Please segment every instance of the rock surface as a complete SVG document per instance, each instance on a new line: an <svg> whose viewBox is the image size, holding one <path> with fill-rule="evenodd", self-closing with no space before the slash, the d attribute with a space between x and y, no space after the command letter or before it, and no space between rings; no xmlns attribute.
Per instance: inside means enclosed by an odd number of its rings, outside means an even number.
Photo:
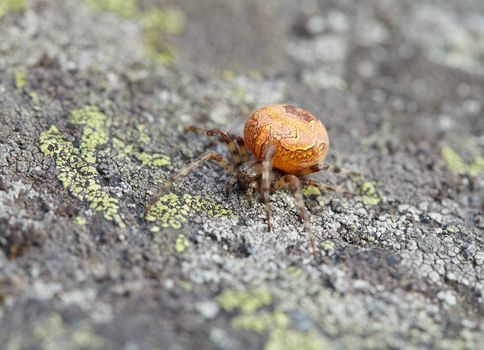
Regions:
<svg viewBox="0 0 484 350"><path fill-rule="evenodd" d="M481 0L409 1L363 0L359 1L113 0L0 0L0 349L401 349L484 349L483 244L484 216L484 4ZM266 232L263 206L258 202L249 207L242 191L236 189L226 198L223 193L226 174L211 163L175 184L146 217L143 209L164 180L203 151L209 139L182 131L189 124L239 132L246 116L260 105L283 102L295 104L315 113L327 126L331 141L329 162L360 172L361 178L318 174L313 178L343 185L355 194L350 198L306 188L305 197L320 254L314 259L291 195L282 191L271 196L273 232ZM221 144L214 149L226 152Z"/></svg>

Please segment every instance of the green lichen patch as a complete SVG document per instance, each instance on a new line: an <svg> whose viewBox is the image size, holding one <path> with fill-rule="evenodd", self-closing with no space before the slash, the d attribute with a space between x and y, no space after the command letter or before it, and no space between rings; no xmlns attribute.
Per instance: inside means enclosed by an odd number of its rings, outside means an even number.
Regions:
<svg viewBox="0 0 484 350"><path fill-rule="evenodd" d="M15 74L14 79L15 77L15 85L17 90L23 90L27 83L27 72L25 71L16 71Z"/></svg>
<svg viewBox="0 0 484 350"><path fill-rule="evenodd" d="M226 311L233 311L237 309L241 310L244 314L252 313L256 311L260 308L264 306L272 304L272 295L267 288L252 288L254 289L242 290L243 291L235 290L226 290L216 299L222 308Z"/></svg>
<svg viewBox="0 0 484 350"><path fill-rule="evenodd" d="M330 347L323 343L322 339L315 331L305 332L300 332L289 329L276 328L270 335L270 337L264 348L266 350L313 350L330 349Z"/></svg>
<svg viewBox="0 0 484 350"><path fill-rule="evenodd" d="M152 7L145 9L140 8L139 0L83 0L93 11L112 12L123 17L137 20L143 29L143 42L147 56L156 61L165 64L173 63L174 57L173 49L167 39L167 35L175 35L180 33L184 30L186 21L183 13L176 9L168 7Z"/></svg>
<svg viewBox="0 0 484 350"><path fill-rule="evenodd" d="M107 142L107 125L106 116L95 107L89 106L72 112L72 123L83 126L83 133L78 147L72 142L67 140L54 124L47 130L41 133L38 146L44 155L53 157L59 173L58 178L64 187L70 190L73 195L83 201L87 201L91 209L103 213L104 218L116 222L121 228L125 226L119 214L118 200L103 190L99 180L99 173L93 164L96 162L96 148L103 145Z"/></svg>
<svg viewBox="0 0 484 350"><path fill-rule="evenodd" d="M484 173L484 157L478 156L469 164L462 158L460 154L451 147L446 145L441 150L441 155L449 169L456 174L461 175L467 174L471 176L477 176Z"/></svg>
<svg viewBox="0 0 484 350"><path fill-rule="evenodd" d="M313 186L307 186L309 187L304 187L301 191L304 196L317 196L321 195L321 191L317 188Z"/></svg>
<svg viewBox="0 0 484 350"><path fill-rule="evenodd" d="M27 4L27 0L1 0L0 3L0 18L1 18L7 14L13 12L18 12L22 11L26 8Z"/></svg>
<svg viewBox="0 0 484 350"><path fill-rule="evenodd" d="M142 165L154 168L155 167L162 167L167 165L170 164L170 158L167 156L163 154L159 153L153 153L139 152L135 152L134 155L141 163Z"/></svg>
<svg viewBox="0 0 484 350"><path fill-rule="evenodd" d="M183 234L179 234L177 238L175 244L175 251L180 254L184 253L189 247L190 245L189 241L187 240Z"/></svg>
<svg viewBox="0 0 484 350"><path fill-rule="evenodd" d="M92 10L100 12L111 12L116 14L122 17L131 18L136 17L139 13L138 4L140 0L84 0L85 2Z"/></svg>
<svg viewBox="0 0 484 350"><path fill-rule="evenodd" d="M187 194L180 196L173 193L169 193L160 198L145 216L146 220L152 222L157 221L161 222L161 227L165 228L170 227L177 229L181 228L182 224L186 222L191 215L196 212L203 211L214 217L226 217L231 215L231 211L223 207L219 204L209 199L198 196L194 196Z"/></svg>
<svg viewBox="0 0 484 350"><path fill-rule="evenodd" d="M290 319L287 313L279 310L269 311L264 309L274 303L272 293L266 288L260 287L244 290L225 290L217 299L219 304L226 312L239 311L239 314L234 317L231 322L232 327L251 331L261 334L269 333L269 339L264 348L264 349L277 350L282 349L295 350L304 349L302 350L322 349L322 342L316 331L306 332L302 332L294 330L290 328Z"/></svg>
<svg viewBox="0 0 484 350"><path fill-rule="evenodd" d="M19 335L14 336L5 344L7 350L36 348L43 349L100 349L104 347L105 343L104 339L95 334L92 326L87 321L83 321L72 324L65 323L61 316L56 313L52 313L35 323L31 336L27 337Z"/></svg>
<svg viewBox="0 0 484 350"><path fill-rule="evenodd" d="M86 224L86 220L85 217L78 215L80 216L75 217L73 220L74 223L78 225L84 225Z"/></svg>
<svg viewBox="0 0 484 350"><path fill-rule="evenodd" d="M377 205L381 200L381 198L376 190L375 185L373 182L364 182L359 186L358 191L361 195L361 199L365 205Z"/></svg>

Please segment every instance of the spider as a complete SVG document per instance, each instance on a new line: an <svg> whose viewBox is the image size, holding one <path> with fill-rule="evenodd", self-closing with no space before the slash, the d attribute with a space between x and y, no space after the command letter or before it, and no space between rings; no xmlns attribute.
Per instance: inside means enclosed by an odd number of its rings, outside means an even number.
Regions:
<svg viewBox="0 0 484 350"><path fill-rule="evenodd" d="M269 193L289 187L295 198L299 213L311 243L313 254L316 252L315 241L313 236L307 211L301 191L301 186L311 186L327 191L350 193L332 185L319 183L305 176L322 170L336 173L357 174L341 167L323 163L328 152L329 140L325 126L312 114L300 108L286 104L277 104L262 107L253 112L248 118L245 124L243 138L219 129L204 129L193 126L186 129L190 131L204 133L209 136L215 136L226 145L231 154L231 160L214 151L206 152L171 176L158 191L146 207L145 214L149 212L152 207L176 180L187 175L210 160L215 162L228 172L228 177L225 187L225 194L228 195L235 183L245 190L247 198L250 204L256 191L262 192L265 208L267 228L271 232Z"/></svg>

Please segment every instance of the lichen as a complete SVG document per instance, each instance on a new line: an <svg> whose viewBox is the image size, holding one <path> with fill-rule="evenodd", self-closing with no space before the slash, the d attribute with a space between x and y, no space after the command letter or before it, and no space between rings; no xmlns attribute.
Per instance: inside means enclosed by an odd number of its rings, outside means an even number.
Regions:
<svg viewBox="0 0 484 350"><path fill-rule="evenodd" d="M135 152L134 155L141 163L142 165L150 167L162 167L167 165L170 164L170 158L167 156L163 154L159 153L153 153L139 152Z"/></svg>
<svg viewBox="0 0 484 350"><path fill-rule="evenodd" d="M86 223L86 219L82 216L78 215L80 216L76 216L73 220L74 223L78 225L85 225Z"/></svg>
<svg viewBox="0 0 484 350"><path fill-rule="evenodd" d="M313 186L307 186L309 187L304 187L301 191L304 196L317 196L321 195L321 191L317 188Z"/></svg>
<svg viewBox="0 0 484 350"><path fill-rule="evenodd" d="M1 0L0 3L0 18L1 18L7 14L13 12L18 12L22 11L26 8L27 4L27 0Z"/></svg>
<svg viewBox="0 0 484 350"><path fill-rule="evenodd" d="M18 71L16 72L15 73L15 85L18 91L19 90L23 90L27 83L27 72L25 71Z"/></svg>
<svg viewBox="0 0 484 350"><path fill-rule="evenodd" d="M185 17L183 13L176 9L168 7L152 7L145 9L140 8L139 0L85 0L86 4L94 11L112 12L122 17L137 20L140 24L143 30L143 42L147 56L155 61L166 64L173 62L174 58L174 50L168 42L167 35L175 35L181 33L185 27Z"/></svg>
<svg viewBox="0 0 484 350"><path fill-rule="evenodd" d="M179 234L176 240L175 245L175 251L180 254L184 253L189 247L190 245L189 241L187 240L183 234Z"/></svg>
<svg viewBox="0 0 484 350"><path fill-rule="evenodd" d="M262 307L272 303L272 295L268 289L263 287L261 288L254 288L246 290L225 290L217 299L218 302L224 310L229 312L238 309L242 311L245 314L253 313Z"/></svg>
<svg viewBox="0 0 484 350"><path fill-rule="evenodd" d="M93 105L71 112L72 123L83 126L83 131L78 147L74 142L68 141L54 124L47 130L41 133L38 146L44 155L53 157L57 168L59 172L58 177L64 187L70 190L73 195L82 201L87 201L91 209L101 212L106 219L116 222L121 227L125 226L119 214L118 200L104 191L99 181L99 174L94 164L96 160L96 149L107 142L107 118Z"/></svg>
<svg viewBox="0 0 484 350"><path fill-rule="evenodd" d="M319 350L331 347L326 347L321 338L315 331L305 332L300 332L289 329L276 328L271 332L270 337L263 350Z"/></svg>
<svg viewBox="0 0 484 350"><path fill-rule="evenodd" d="M139 14L139 10L138 6L139 0L84 0L85 2L92 10L100 12L111 12L116 14L122 17L131 18L135 17Z"/></svg>
<svg viewBox="0 0 484 350"><path fill-rule="evenodd" d="M469 164L460 156L460 154L451 147L447 145L442 147L441 151L441 155L449 169L456 174L461 175L467 174L471 176L477 176L480 174L484 173L484 157L478 156Z"/></svg>
<svg viewBox="0 0 484 350"><path fill-rule="evenodd" d="M376 205L381 201L381 197L378 194L376 190L375 185L373 182L364 182L359 186L358 191L361 195L361 199L364 204L369 205Z"/></svg>
<svg viewBox="0 0 484 350"><path fill-rule="evenodd" d="M269 333L269 339L264 348L267 350L296 350L301 349L305 350L322 349L322 342L316 331L305 332L297 331L290 328L290 319L287 313L279 310L269 311L265 309L274 303L272 295L269 289L262 287L256 287L245 290L225 290L217 299L218 304L227 312L239 311L239 314L233 317L231 323L232 327L238 329L242 329L255 332L259 334Z"/></svg>
<svg viewBox="0 0 484 350"><path fill-rule="evenodd" d="M71 349L75 350L80 349L100 349L104 347L105 343L104 339L95 334L92 325L86 321L82 321L72 324L66 324L59 313L51 313L35 323L32 333L30 337L26 337L22 335L16 335L10 338L6 345L6 349L10 350L34 348L45 349Z"/></svg>
<svg viewBox="0 0 484 350"><path fill-rule="evenodd" d="M182 224L186 222L191 215L196 212L203 211L207 212L211 217L222 217L231 215L231 211L223 207L219 204L209 199L204 198L200 196L193 196L189 194L184 194L180 196L173 193L169 193L160 198L145 216L146 220L152 222L157 221L161 221L161 227L165 228L170 227L176 229L181 228Z"/></svg>

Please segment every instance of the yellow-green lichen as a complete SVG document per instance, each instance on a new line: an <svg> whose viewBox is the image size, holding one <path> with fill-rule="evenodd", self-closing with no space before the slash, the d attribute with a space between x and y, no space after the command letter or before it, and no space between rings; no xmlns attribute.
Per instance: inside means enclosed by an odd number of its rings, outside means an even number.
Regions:
<svg viewBox="0 0 484 350"><path fill-rule="evenodd" d="M134 152L134 156L140 161L142 165L150 167L162 167L167 165L170 164L170 158L167 156L163 154L159 153L154 153L138 152Z"/></svg>
<svg viewBox="0 0 484 350"><path fill-rule="evenodd" d="M26 8L27 4L27 0L1 0L0 3L0 18L11 12L18 12L22 11Z"/></svg>
<svg viewBox="0 0 484 350"><path fill-rule="evenodd" d="M381 200L381 199L376 190L373 182L366 182L362 183L358 190L361 195L361 198L364 204L369 205L377 205Z"/></svg>
<svg viewBox="0 0 484 350"><path fill-rule="evenodd" d="M139 10L138 6L139 0L84 0L85 2L92 10L102 12L112 12L118 15L123 17L130 18L137 16L139 14Z"/></svg>
<svg viewBox="0 0 484 350"><path fill-rule="evenodd" d="M209 199L198 196L194 196L187 194L180 196L173 193L169 193L161 197L150 210L146 215L146 220L151 222L160 221L163 228L171 227L177 229L182 226L194 212L201 211L207 212L210 216L217 217L231 216L231 211L223 207L219 204Z"/></svg>
<svg viewBox="0 0 484 350"><path fill-rule="evenodd" d="M262 312L251 314L253 313L239 315L233 318L231 322L232 326L237 329L241 329L250 330L258 333L262 333L268 330L273 329L277 329L284 328L288 327L289 323L289 317L285 313L278 311L272 312Z"/></svg>
<svg viewBox="0 0 484 350"><path fill-rule="evenodd" d="M27 337L24 335L15 335L6 343L6 349L11 350L35 348L44 349L70 349L74 350L81 349L99 349L104 348L105 344L104 339L95 334L92 326L89 322L85 321L76 322L72 324L65 323L61 316L56 313L52 313L35 324L31 336Z"/></svg>
<svg viewBox="0 0 484 350"><path fill-rule="evenodd" d="M297 350L301 349L305 350L322 349L322 342L317 333L313 331L307 332L302 332L294 330L290 328L290 320L288 314L280 310L269 311L263 308L273 304L273 300L271 292L266 288L261 287L244 290L225 290L217 299L218 304L227 312L239 311L239 314L234 317L231 322L232 327L251 331L261 334L268 333L269 339L264 348L271 350Z"/></svg>
<svg viewBox="0 0 484 350"><path fill-rule="evenodd" d="M241 310L244 314L253 313L262 307L272 303L272 293L266 288L254 288L246 290L225 290L217 299L219 305L226 311L232 311L237 309Z"/></svg>
<svg viewBox="0 0 484 350"><path fill-rule="evenodd" d="M19 71L15 72L15 85L18 90L23 90L27 83L27 72L25 71Z"/></svg>
<svg viewBox="0 0 484 350"><path fill-rule="evenodd" d="M305 332L300 332L289 329L276 328L275 330L271 332L270 337L263 350L313 350L330 349L331 347L325 346L320 336L315 331Z"/></svg>
<svg viewBox="0 0 484 350"><path fill-rule="evenodd" d="M190 245L189 241L187 240L183 234L179 234L176 240L175 245L175 251L180 254L184 253L189 247Z"/></svg>
<svg viewBox="0 0 484 350"><path fill-rule="evenodd" d="M309 187L305 187L300 191L302 192L304 196L317 196L321 195L321 191L317 188L313 186L307 186Z"/></svg>
<svg viewBox="0 0 484 350"><path fill-rule="evenodd" d="M86 223L86 219L82 216L79 215L74 218L73 222L78 225L85 225Z"/></svg>
<svg viewBox="0 0 484 350"><path fill-rule="evenodd" d="M321 248L328 251L333 250L334 250L335 246L335 243L331 240L326 240L321 244Z"/></svg>
<svg viewBox="0 0 484 350"><path fill-rule="evenodd" d="M186 21L183 13L176 9L168 7L152 7L145 9L140 8L139 0L85 0L86 4L95 11L113 12L123 17L138 20L143 30L143 42L147 55L152 59L159 62L167 64L172 62L174 58L173 49L167 39L167 35L174 35L178 34L184 30Z"/></svg>
<svg viewBox="0 0 484 350"><path fill-rule="evenodd" d="M448 168L453 172L457 174L462 175L467 174L471 176L477 176L480 174L484 173L484 157L478 156L475 158L471 164L466 163L466 162L452 147L445 145L441 150L441 155L445 162Z"/></svg>
<svg viewBox="0 0 484 350"><path fill-rule="evenodd" d="M120 226L124 228L124 224L119 214L118 200L104 191L98 179L99 175L97 170L93 164L96 162L96 148L103 145L107 142L107 124L106 116L93 106L89 106L72 112L72 117L71 121L75 124L83 126L83 133L78 146L74 142L68 141L54 124L47 130L41 133L38 146L44 155L53 157L59 173L58 178L65 188L69 189L73 195L83 201L87 201L91 209L101 212L106 219L116 222Z"/></svg>
<svg viewBox="0 0 484 350"><path fill-rule="evenodd" d="M151 8L141 14L140 19L143 29L143 42L147 53L149 57L156 61L167 64L171 63L174 59L174 50L168 42L166 36L168 34L177 34L184 30L185 22L185 18L182 12L171 8Z"/></svg>

